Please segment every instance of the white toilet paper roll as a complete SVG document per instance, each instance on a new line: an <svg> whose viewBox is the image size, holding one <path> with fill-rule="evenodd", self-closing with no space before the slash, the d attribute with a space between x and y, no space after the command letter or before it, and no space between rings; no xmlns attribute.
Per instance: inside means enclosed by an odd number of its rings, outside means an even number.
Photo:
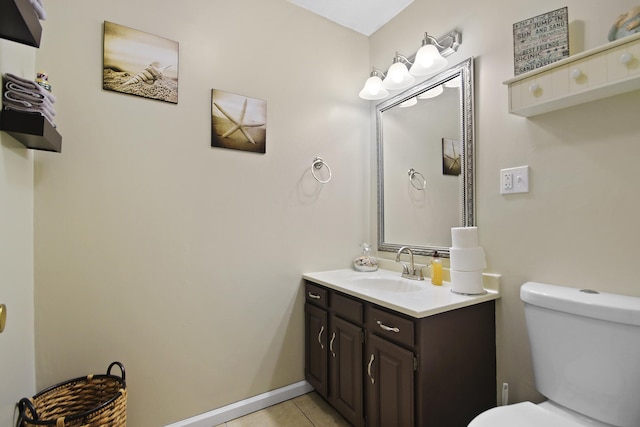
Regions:
<svg viewBox="0 0 640 427"><path fill-rule="evenodd" d="M452 246L456 248L473 248L479 246L478 239L478 231L477 227L451 227L452 242Z"/></svg>
<svg viewBox="0 0 640 427"><path fill-rule="evenodd" d="M464 272L462 271L450 270L451 280L451 289L454 293L469 295L477 295L485 293L482 282L482 272L480 271Z"/></svg>
<svg viewBox="0 0 640 427"><path fill-rule="evenodd" d="M452 270L465 271L476 271L486 269L486 262L484 249L480 246L472 248L456 248L454 247L450 248L450 267Z"/></svg>

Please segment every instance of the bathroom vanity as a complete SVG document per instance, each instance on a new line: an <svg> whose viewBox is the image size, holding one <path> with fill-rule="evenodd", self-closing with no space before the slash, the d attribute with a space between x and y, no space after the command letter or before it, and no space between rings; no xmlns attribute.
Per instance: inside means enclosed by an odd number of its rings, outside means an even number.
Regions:
<svg viewBox="0 0 640 427"><path fill-rule="evenodd" d="M458 427L465 426L479 413L496 406L495 300L500 294L491 290L480 296L465 296L451 293L449 283L435 287L428 281L402 279L399 273L382 270L372 273L364 273L347 269L305 274L305 375L308 382L354 426Z"/></svg>

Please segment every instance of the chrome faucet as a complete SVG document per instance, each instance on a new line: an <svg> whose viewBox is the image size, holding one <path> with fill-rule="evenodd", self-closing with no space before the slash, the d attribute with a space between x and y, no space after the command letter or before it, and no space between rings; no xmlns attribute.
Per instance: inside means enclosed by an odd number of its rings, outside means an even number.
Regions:
<svg viewBox="0 0 640 427"><path fill-rule="evenodd" d="M410 263L409 265L402 263L403 268L402 277L414 280L424 280L424 276L421 268L416 269L414 263L414 256L413 252L409 246L403 246L398 250L396 258L396 262L400 262L400 257L403 252L408 252L410 256Z"/></svg>

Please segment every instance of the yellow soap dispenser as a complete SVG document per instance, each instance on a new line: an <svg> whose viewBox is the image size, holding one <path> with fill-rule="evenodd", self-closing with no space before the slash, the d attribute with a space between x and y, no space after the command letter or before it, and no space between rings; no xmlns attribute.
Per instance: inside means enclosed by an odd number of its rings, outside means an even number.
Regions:
<svg viewBox="0 0 640 427"><path fill-rule="evenodd" d="M431 280L432 284L437 286L441 286L443 282L442 279L442 263L439 255L437 251L434 251L431 262Z"/></svg>

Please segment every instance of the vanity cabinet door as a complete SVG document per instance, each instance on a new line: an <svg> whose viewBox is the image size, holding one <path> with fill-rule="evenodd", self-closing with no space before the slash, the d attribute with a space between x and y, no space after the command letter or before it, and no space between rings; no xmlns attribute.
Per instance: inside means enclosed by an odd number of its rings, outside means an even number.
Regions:
<svg viewBox="0 0 640 427"><path fill-rule="evenodd" d="M329 367L330 375L329 400L336 409L354 426L364 426L363 403L363 368L362 364L363 356L363 332L362 328L335 316L331 316L331 332L329 348Z"/></svg>
<svg viewBox="0 0 640 427"><path fill-rule="evenodd" d="M405 349L373 334L369 333L365 360L367 372L365 377L367 410L367 427L414 427L414 356L412 352Z"/></svg>
<svg viewBox="0 0 640 427"><path fill-rule="evenodd" d="M327 311L307 303L305 306L305 378L316 390L324 398L328 398L328 359L327 361L328 342L327 338L328 332L328 318Z"/></svg>

